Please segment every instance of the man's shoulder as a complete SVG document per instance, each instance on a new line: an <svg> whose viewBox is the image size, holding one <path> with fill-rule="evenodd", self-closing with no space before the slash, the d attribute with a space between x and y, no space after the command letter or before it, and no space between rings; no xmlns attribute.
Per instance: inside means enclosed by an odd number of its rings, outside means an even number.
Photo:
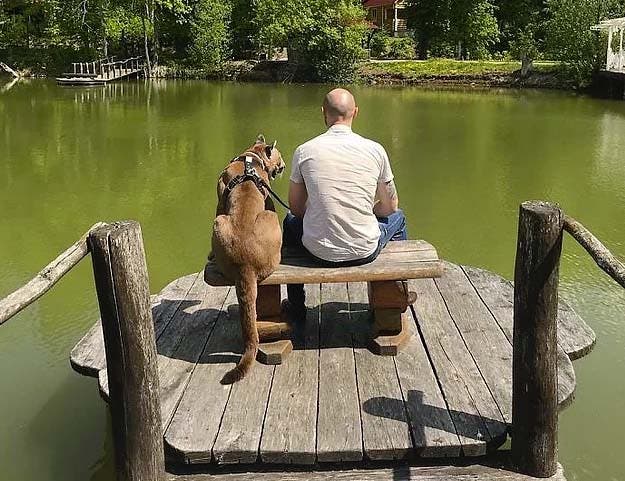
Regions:
<svg viewBox="0 0 625 481"><path fill-rule="evenodd" d="M359 134L354 133L355 137L356 135L359 143L370 152L375 154L378 158L383 158L387 155L385 149L382 144L376 141L363 136Z"/></svg>
<svg viewBox="0 0 625 481"><path fill-rule="evenodd" d="M328 137L326 136L327 132L318 135L305 142L297 147L296 151L305 151L308 149L316 147L318 145L323 142L324 138Z"/></svg>

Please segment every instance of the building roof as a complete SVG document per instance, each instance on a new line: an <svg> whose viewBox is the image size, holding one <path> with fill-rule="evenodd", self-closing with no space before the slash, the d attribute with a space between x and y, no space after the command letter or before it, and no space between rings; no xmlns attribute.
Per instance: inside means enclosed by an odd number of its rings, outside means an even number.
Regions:
<svg viewBox="0 0 625 481"><path fill-rule="evenodd" d="M396 3L397 0L365 0L362 5L366 8L371 8L381 6L391 6Z"/></svg>
<svg viewBox="0 0 625 481"><path fill-rule="evenodd" d="M592 26L590 30L606 30L611 27L624 28L625 26L625 17L620 17L622 18L618 18L607 20L603 20L597 25Z"/></svg>

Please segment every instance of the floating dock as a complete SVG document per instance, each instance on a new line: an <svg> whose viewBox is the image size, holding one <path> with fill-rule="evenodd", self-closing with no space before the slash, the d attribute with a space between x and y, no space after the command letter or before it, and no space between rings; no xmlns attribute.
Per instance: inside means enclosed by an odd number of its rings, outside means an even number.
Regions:
<svg viewBox="0 0 625 481"><path fill-rule="evenodd" d="M261 471L274 464L312 468L344 461L355 467L377 461L445 459L447 464L474 462L498 449L507 439L512 418L513 286L509 281L482 269L445 263L442 278L409 280L410 289L417 293L417 300L410 311L411 337L396 357L376 356L366 346L371 320L365 283L306 285L308 316L294 337L294 350L281 366L255 365L249 377L232 386L222 386L218 381L238 361L242 345L235 288L207 286L199 272L177 279L152 298L166 459L173 465L201 464L209 470L242 463L248 472ZM560 302L558 316L558 401L561 409L569 405L575 393L575 375L571 361L589 353L595 342L595 334L565 302ZM71 351L71 364L78 372L98 378L102 397L109 397L102 330L99 321Z"/></svg>

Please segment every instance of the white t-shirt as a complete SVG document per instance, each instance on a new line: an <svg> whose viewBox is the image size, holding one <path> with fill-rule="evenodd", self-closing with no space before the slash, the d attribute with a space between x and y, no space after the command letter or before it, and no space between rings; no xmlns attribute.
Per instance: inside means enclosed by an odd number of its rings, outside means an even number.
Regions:
<svg viewBox="0 0 625 481"><path fill-rule="evenodd" d="M344 125L334 125L326 132L298 147L293 156L290 180L296 183L304 182L308 193L307 206L303 221L303 244L315 257L334 262L348 261L365 258L376 250L380 234L378 222L373 210L378 182L391 182L393 176L387 153L381 145L352 132L351 127Z"/></svg>

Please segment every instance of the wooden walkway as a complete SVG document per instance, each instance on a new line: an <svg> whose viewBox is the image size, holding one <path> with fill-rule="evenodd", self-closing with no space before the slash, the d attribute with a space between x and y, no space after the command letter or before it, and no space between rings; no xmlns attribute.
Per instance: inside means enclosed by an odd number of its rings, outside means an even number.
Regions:
<svg viewBox="0 0 625 481"><path fill-rule="evenodd" d="M134 57L123 60L115 61L112 59L104 59L92 62L72 63L72 72L64 73L63 76L56 79L59 85L77 86L80 85L103 85L109 82L119 80L133 76L138 76L144 72L143 62L141 57Z"/></svg>
<svg viewBox="0 0 625 481"><path fill-rule="evenodd" d="M169 461L177 463L312 465L316 463L378 461L415 458L460 457L481 456L499 447L506 439L511 418L512 378L512 283L484 270L446 263L443 277L410 281L410 288L419 294L411 315L412 338L397 357L378 357L365 348L370 327L366 283L307 285L308 318L306 324L296 329L295 349L282 366L268 366L257 363L249 376L233 386L222 386L218 380L236 364L241 348L237 301L233 287L207 287L200 272L177 279L152 299L157 346L165 445ZM561 301L558 323L559 402L562 408L571 402L575 389L575 376L571 360L586 354L595 343L594 333L572 309ZM101 325L97 322L71 352L71 365L80 373L99 377L100 392L106 400L108 390Z"/></svg>

